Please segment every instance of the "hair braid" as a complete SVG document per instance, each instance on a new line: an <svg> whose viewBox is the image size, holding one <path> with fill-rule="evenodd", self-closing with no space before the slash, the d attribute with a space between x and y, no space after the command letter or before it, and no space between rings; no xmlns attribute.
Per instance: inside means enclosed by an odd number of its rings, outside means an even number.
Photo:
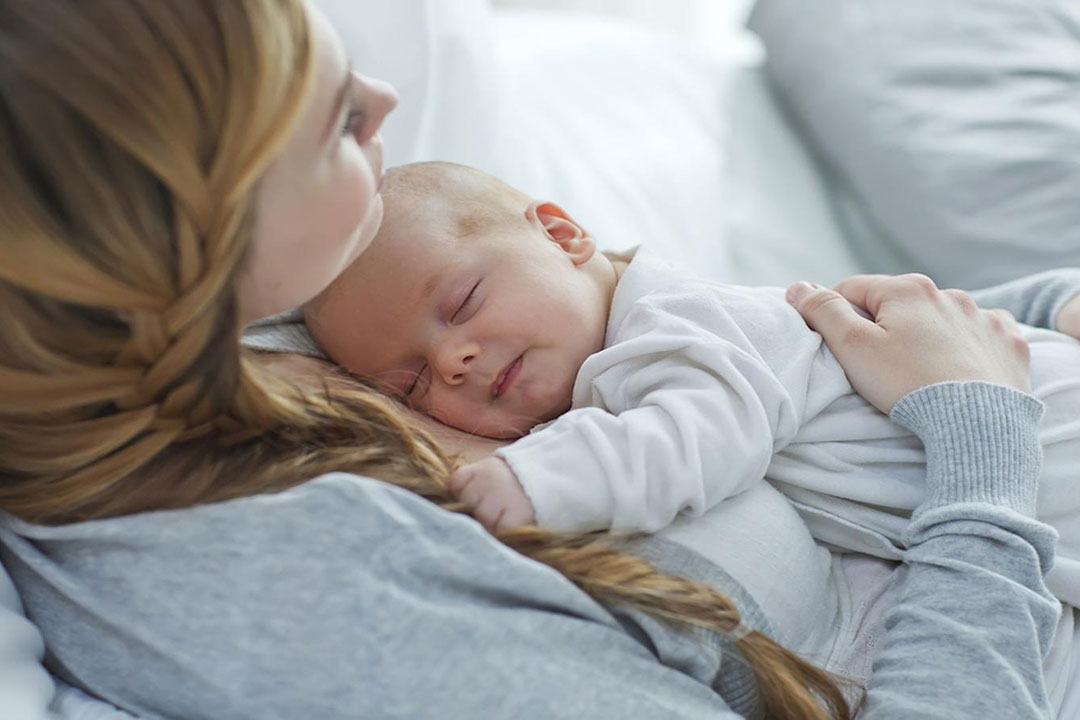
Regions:
<svg viewBox="0 0 1080 720"><path fill-rule="evenodd" d="M78 4L9 0L0 4L0 307L0 507L35 522L58 523L192 505L284 489L331 470L355 471L409 489L452 511L463 512L444 487L452 465L429 435L412 427L395 402L351 381L329 380L319 389L288 380L240 346L235 277L250 247L254 185L292 128L309 85L313 53L303 5L297 0L118 0ZM631 607L670 621L724 631L739 626L739 613L727 597L705 585L658 572L644 560L618 551L603 536L557 536L536 528L520 528L497 535L510 547L559 571L600 602ZM755 632L736 642L758 677L767 714L777 718L846 717L844 701L831 678Z"/></svg>

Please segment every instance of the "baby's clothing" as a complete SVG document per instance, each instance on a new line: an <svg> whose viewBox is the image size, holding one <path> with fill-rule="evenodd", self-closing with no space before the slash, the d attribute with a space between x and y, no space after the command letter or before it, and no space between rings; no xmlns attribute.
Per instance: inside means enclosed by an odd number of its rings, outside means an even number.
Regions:
<svg viewBox="0 0 1080 720"><path fill-rule="evenodd" d="M658 531L683 512L695 516L766 477L793 502L817 539L837 548L899 561L908 516L924 497L925 453L919 440L855 394L841 367L820 338L784 300L783 289L739 287L689 279L648 254L639 252L621 278L614 296L603 350L586 359L574 384L572 410L498 452L511 466L534 505L539 524L554 530ZM1080 347L1080 343L1057 332L1024 327L1031 348L1033 394L1048 405L1040 436L1045 456L1037 510L1039 519L1055 527L1061 535L1055 567L1047 584L1064 601L1080 605Z"/></svg>

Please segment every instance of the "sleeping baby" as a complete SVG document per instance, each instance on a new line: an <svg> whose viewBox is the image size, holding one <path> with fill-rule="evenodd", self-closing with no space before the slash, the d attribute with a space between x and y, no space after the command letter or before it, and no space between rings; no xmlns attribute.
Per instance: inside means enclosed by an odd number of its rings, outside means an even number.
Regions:
<svg viewBox="0 0 1080 720"><path fill-rule="evenodd" d="M420 163L390 170L383 187L384 223L370 249L304 310L313 337L334 361L443 423L471 433L516 440L486 460L463 467L453 476L452 489L490 528L534 523L556 531L657 531L681 513L696 515L766 477L794 503L817 538L835 547L898 559L907 516L922 500L926 456L919 440L857 395L822 340L785 301L783 289L722 285L683 276L644 250L623 254L603 254L580 224L555 203L536 200L475 169L444 163ZM1045 457L1037 513L1062 535L1049 586L1063 601L1080 603L1080 343L1060 332L1023 328L1032 352L1032 390L1047 406L1042 428ZM1080 295L1058 314L1059 326L1079 336L1080 311Z"/></svg>

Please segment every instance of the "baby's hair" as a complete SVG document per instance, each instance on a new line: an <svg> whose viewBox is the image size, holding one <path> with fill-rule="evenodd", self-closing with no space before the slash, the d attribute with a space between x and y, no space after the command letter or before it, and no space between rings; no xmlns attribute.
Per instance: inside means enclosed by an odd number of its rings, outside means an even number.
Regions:
<svg viewBox="0 0 1080 720"><path fill-rule="evenodd" d="M398 166L388 170L382 190L385 210L384 225L390 227L402 216L414 216L419 213L429 213L436 218L445 218L449 231L460 238L468 238L499 224L521 217L530 202L531 198L492 175L468 166L442 161L427 161Z"/></svg>

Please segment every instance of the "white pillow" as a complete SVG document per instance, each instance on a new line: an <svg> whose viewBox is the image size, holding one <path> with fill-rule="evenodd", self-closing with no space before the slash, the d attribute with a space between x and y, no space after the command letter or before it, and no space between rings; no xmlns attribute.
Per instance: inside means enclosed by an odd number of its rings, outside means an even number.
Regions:
<svg viewBox="0 0 1080 720"><path fill-rule="evenodd" d="M847 276L864 270L849 247L835 217L827 183L818 164L805 147L780 109L770 90L760 56L743 65L733 82L729 172L730 195L728 240L732 255L734 279L746 285L787 285L800 279L830 285Z"/></svg>
<svg viewBox="0 0 1080 720"><path fill-rule="evenodd" d="M710 278L728 279L731 265L724 237L727 196L723 150L726 133L727 91L732 64L722 38L718 38L719 52L711 54L693 50L677 38L634 23L579 14L498 11L493 22L500 109L492 163L480 166L529 194L557 202L596 236L602 248L624 248L640 243L658 249L670 259Z"/></svg>
<svg viewBox="0 0 1080 720"><path fill-rule="evenodd" d="M1080 78L1080 4L1074 0L1017 1L1002 0L818 0L809 11L805 0L758 0L751 22L768 47L770 80L826 168L844 235L860 258L880 272L922 270L944 285L969 288L989 285L1055 267L1080 265L1080 112L1077 101Z"/></svg>
<svg viewBox="0 0 1080 720"><path fill-rule="evenodd" d="M432 0L315 0L337 29L356 71L392 83L400 94L400 103L384 124L385 165L390 166L423 159L442 159L477 166L489 161L496 114L496 88L490 29L490 10L486 0L455 0L451 3Z"/></svg>

